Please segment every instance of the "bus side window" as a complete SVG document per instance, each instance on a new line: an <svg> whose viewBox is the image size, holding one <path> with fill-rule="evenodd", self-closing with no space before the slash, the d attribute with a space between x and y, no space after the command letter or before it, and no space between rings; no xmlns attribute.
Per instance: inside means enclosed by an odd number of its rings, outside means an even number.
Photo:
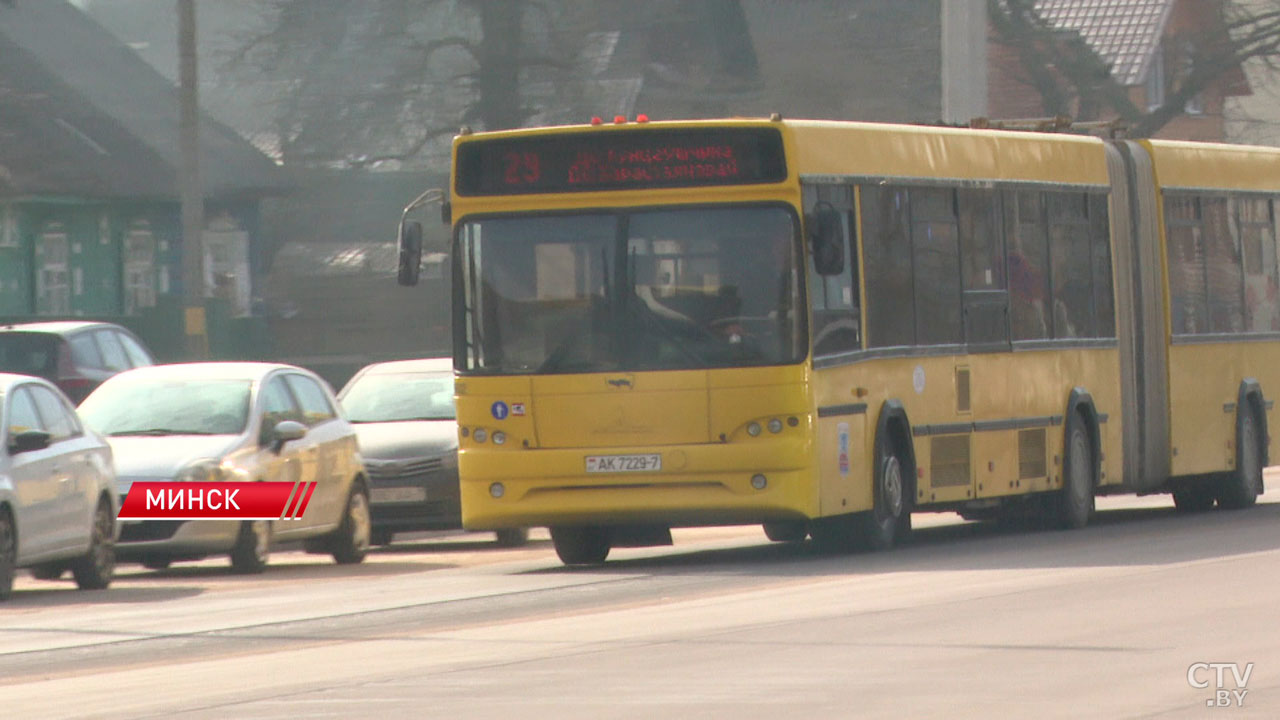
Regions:
<svg viewBox="0 0 1280 720"><path fill-rule="evenodd" d="M1242 198L1234 200L1243 247L1246 316L1246 332L1272 332L1280 330L1280 267L1278 267L1277 236L1271 208L1272 201L1268 199Z"/></svg>
<svg viewBox="0 0 1280 720"><path fill-rule="evenodd" d="M1007 273L1010 301L1010 321L1012 340L1019 341L1047 339L1050 335L1051 317L1049 313L1048 290L1049 270L1047 240L1047 226L1041 193L1036 191L1006 192L1004 199Z"/></svg>
<svg viewBox="0 0 1280 720"><path fill-rule="evenodd" d="M952 188L910 188L911 239L915 277L914 290L917 345L955 344L962 342L961 289L958 226L955 210L955 194Z"/></svg>
<svg viewBox="0 0 1280 720"><path fill-rule="evenodd" d="M1208 332L1208 301L1205 285L1205 257L1198 201L1193 197L1165 196L1166 244L1173 334L1198 334Z"/></svg>
<svg viewBox="0 0 1280 720"><path fill-rule="evenodd" d="M1054 338L1094 338L1090 230L1087 212L1087 194L1072 192L1046 192L1048 201L1051 268L1051 282Z"/></svg>
<svg viewBox="0 0 1280 720"><path fill-rule="evenodd" d="M1008 349L1009 339L1008 314L1008 295L1005 288L1005 268L1003 246L996 219L996 191L987 189L958 189L957 194L963 299L964 342L972 348L983 347L989 350Z"/></svg>
<svg viewBox="0 0 1280 720"><path fill-rule="evenodd" d="M868 347L910 346L914 344L916 320L913 293L912 261L908 209L908 193L907 188L883 185L863 185L859 188L861 213L862 241L866 266Z"/></svg>
<svg viewBox="0 0 1280 720"><path fill-rule="evenodd" d="M854 235L853 218L853 188L846 185L821 184L804 186L804 206L808 217L819 203L828 203L839 212L845 241L845 267L838 275L820 276L816 271L811 251L807 262L809 295L812 312L811 334L814 356L830 355L857 350L861 348L861 336L856 245L852 241Z"/></svg>

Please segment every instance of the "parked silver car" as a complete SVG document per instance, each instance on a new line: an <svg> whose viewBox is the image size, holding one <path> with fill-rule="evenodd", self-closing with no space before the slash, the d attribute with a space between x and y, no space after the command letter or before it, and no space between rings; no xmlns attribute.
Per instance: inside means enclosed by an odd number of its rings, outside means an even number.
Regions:
<svg viewBox="0 0 1280 720"><path fill-rule="evenodd" d="M319 482L301 519L275 523L268 521L123 521L117 550L121 560L138 561L155 570L173 562L229 552L234 571L249 573L265 569L273 540L305 540L308 551L330 553L339 564L360 562L368 551L370 531L368 491L354 431L341 415L325 382L305 369L280 364L215 362L153 366L124 372L106 381L81 404L80 413L86 423L107 437L114 451L118 490L122 498L137 481L256 481Z"/></svg>
<svg viewBox="0 0 1280 720"><path fill-rule="evenodd" d="M389 544L397 531L452 529L462 528L457 466L458 431L454 406L454 383L451 359L435 358L376 363L363 368L347 383L338 396L349 421L355 424L362 454L370 479L374 544ZM506 548L526 543L527 529L519 528L497 531L497 542Z"/></svg>
<svg viewBox="0 0 1280 720"><path fill-rule="evenodd" d="M107 588L113 576L117 508L111 450L103 439L83 426L69 400L52 384L36 377L0 373L0 397L4 450L0 460L0 601L10 596L16 567L29 567L38 579L57 579L69 568L81 590Z"/></svg>

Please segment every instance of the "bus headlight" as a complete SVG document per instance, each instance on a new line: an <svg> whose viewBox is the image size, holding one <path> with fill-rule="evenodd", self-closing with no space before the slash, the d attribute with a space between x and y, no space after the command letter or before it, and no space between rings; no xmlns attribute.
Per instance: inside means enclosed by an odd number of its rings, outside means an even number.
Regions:
<svg viewBox="0 0 1280 720"><path fill-rule="evenodd" d="M768 421L767 426L770 432L775 434L780 432L783 428L782 421L776 417Z"/></svg>
<svg viewBox="0 0 1280 720"><path fill-rule="evenodd" d="M505 493L505 486L500 482L495 482L490 485L489 490L491 496L496 499L499 499L503 497Z"/></svg>
<svg viewBox="0 0 1280 720"><path fill-rule="evenodd" d="M488 434L486 430L482 428L479 428L473 431L472 435L475 441L479 443L483 443L488 439Z"/></svg>
<svg viewBox="0 0 1280 720"><path fill-rule="evenodd" d="M494 431L492 438L493 443L497 445L501 445L505 443L506 439L506 435L501 431Z"/></svg>
<svg viewBox="0 0 1280 720"><path fill-rule="evenodd" d="M754 474L751 479L751 483L752 487L758 490L763 490L767 485L767 479L765 475L761 474Z"/></svg>
<svg viewBox="0 0 1280 720"><path fill-rule="evenodd" d="M760 435L762 431L761 425L757 422L753 421L747 425L747 432L750 436L755 437Z"/></svg>

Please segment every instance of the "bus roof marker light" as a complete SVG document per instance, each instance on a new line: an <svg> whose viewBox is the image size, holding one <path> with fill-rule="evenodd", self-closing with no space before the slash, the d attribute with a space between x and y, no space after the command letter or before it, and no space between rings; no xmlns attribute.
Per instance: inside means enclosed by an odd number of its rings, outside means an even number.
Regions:
<svg viewBox="0 0 1280 720"><path fill-rule="evenodd" d="M594 126L598 126L603 124L603 119L598 116L593 116L590 121L590 124Z"/></svg>
<svg viewBox="0 0 1280 720"><path fill-rule="evenodd" d="M635 121L638 123L645 123L649 122L649 117L645 114L642 113L637 115Z"/></svg>
<svg viewBox="0 0 1280 720"><path fill-rule="evenodd" d="M751 477L751 486L757 490L762 490L766 488L767 484L767 479L765 475L757 473Z"/></svg>
<svg viewBox="0 0 1280 720"><path fill-rule="evenodd" d="M625 116L621 115L616 115L613 120L614 124L625 124L626 120Z"/></svg>

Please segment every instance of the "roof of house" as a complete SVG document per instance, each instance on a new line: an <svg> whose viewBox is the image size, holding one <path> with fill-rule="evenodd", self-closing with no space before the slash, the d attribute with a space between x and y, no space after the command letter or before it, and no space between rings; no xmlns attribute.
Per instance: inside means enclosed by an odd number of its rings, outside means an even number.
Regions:
<svg viewBox="0 0 1280 720"><path fill-rule="evenodd" d="M10 151L13 145L52 142L35 157L0 155L0 164L7 167L11 180L0 170L0 192L49 192L51 184L70 191L121 196L139 194L177 196L177 169L181 166L179 90L120 40L66 1L20 0L0 5L0 89L19 87L23 93L12 102L6 100L6 116L24 117L7 130L11 140L0 139L0 148ZM283 186L275 164L231 129L205 116L200 121L201 173L207 197L214 198L278 190ZM77 182L66 176L84 163L97 169L96 177ZM71 172L39 167L39 160L72 164ZM60 137L49 124L71 138Z"/></svg>
<svg viewBox="0 0 1280 720"><path fill-rule="evenodd" d="M1041 18L1054 27L1077 31L1095 52L1112 65L1112 77L1122 85L1137 85L1144 81L1174 4L1174 0L1037 0L1035 7Z"/></svg>

